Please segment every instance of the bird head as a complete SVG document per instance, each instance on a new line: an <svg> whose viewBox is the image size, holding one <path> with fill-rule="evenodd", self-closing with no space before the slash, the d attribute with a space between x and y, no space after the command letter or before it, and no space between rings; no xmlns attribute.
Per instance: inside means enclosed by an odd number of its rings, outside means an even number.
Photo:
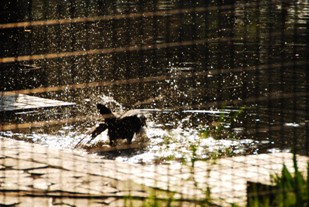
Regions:
<svg viewBox="0 0 309 207"><path fill-rule="evenodd" d="M115 118L115 116L112 112L112 111L102 104L98 103L100 104L97 104L97 108L98 108L100 114L106 119L110 119Z"/></svg>

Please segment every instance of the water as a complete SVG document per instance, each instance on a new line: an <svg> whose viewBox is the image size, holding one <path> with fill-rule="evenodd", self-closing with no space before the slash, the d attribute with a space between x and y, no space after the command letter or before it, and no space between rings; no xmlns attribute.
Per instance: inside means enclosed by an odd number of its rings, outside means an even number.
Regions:
<svg viewBox="0 0 309 207"><path fill-rule="evenodd" d="M1 132L0 135L11 138L33 142L52 147L67 149L74 149L79 141L83 139L81 147L85 145L87 149L100 155L106 158L142 164L156 164L176 162L189 162L193 159L208 159L229 156L248 154L256 154L264 152L272 152L277 149L272 141L266 138L254 139L255 135L246 135L244 127L233 126L244 112L232 109L198 110L183 110L179 115L177 111L169 110L162 110L144 109L143 111L148 118L145 132L150 141L146 147L115 152L101 152L97 146L102 144L107 145L109 143L106 131L91 142L87 143L90 139L89 135L96 123L92 118L87 121L63 125L42 129L32 129L22 132ZM106 96L102 96L106 98L102 101L107 104L119 106L118 102ZM168 119L165 117L178 117L176 120ZM137 142L134 138L133 143ZM111 102L105 102L106 100Z"/></svg>
<svg viewBox="0 0 309 207"><path fill-rule="evenodd" d="M1 66L1 76L0 91L17 91L29 89L26 93L48 98L77 103L76 108L40 110L27 114L5 114L1 119L1 124L18 123L51 120L64 120L65 124L26 129L17 129L10 132L0 132L3 136L30 141L53 147L66 148L73 148L79 140L83 138L99 120L95 103L104 102L115 111L125 111L131 109L141 109L148 114L147 134L151 141L146 149L109 153L101 153L105 157L140 163L152 163L185 162L191 159L208 159L214 157L284 151L289 151L296 147L299 153L305 154L309 151L308 132L308 13L308 4L302 0L285 2L266 1L224 1L219 3L200 1L147 1L143 2L127 1L74 1L42 1L15 5L7 4L0 13L2 25L11 22L25 22L32 21L32 26L0 29L0 44L4 49L0 50ZM9 57L24 57L25 61L12 62ZM65 20L60 24L54 22L55 18ZM45 21L46 25L42 27L38 21ZM23 12L15 13L11 7ZM97 139L105 140L104 135Z"/></svg>

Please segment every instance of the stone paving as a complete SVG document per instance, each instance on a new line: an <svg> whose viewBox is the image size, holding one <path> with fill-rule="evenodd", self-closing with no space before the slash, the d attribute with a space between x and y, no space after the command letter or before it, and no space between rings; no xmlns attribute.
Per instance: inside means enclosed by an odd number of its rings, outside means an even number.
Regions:
<svg viewBox="0 0 309 207"><path fill-rule="evenodd" d="M57 206L61 205L74 206L102 206L101 203L107 203L111 202L111 198L116 198L127 194L128 191L132 189L132 193L138 194L141 192L135 192L124 175L117 172L119 168L130 169L128 164L107 160L103 160L93 155L89 155L81 151L66 151L54 149L39 145L1 138L0 151L0 205L17 206ZM142 188L137 189L142 191Z"/></svg>
<svg viewBox="0 0 309 207"><path fill-rule="evenodd" d="M0 112L17 111L21 111L40 108L58 107L67 106L71 106L75 105L75 103L67 102L56 100L27 95L21 94L2 95L0 92Z"/></svg>
<svg viewBox="0 0 309 207"><path fill-rule="evenodd" d="M15 206L19 207L28 206L122 206L151 206L151 197L154 192L158 198L172 198L174 206L197 206L194 201L205 198L206 189L210 187L212 201L220 206L228 206L232 203L246 205L246 195L247 181L270 183L270 174L281 172L283 162L292 170L292 154L288 153L267 154L244 156L220 159L209 162L196 161L193 166L180 164L164 165L148 165L144 166L103 159L98 156L79 150L62 150L44 146L0 137L0 206ZM306 157L298 156L300 170L305 170L307 161Z"/></svg>

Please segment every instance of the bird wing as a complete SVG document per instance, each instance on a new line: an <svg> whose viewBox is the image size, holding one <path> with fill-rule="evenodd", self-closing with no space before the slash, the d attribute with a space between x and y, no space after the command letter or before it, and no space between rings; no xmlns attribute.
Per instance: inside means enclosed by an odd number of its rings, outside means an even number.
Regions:
<svg viewBox="0 0 309 207"><path fill-rule="evenodd" d="M102 123L100 124L99 125L99 126L94 129L91 133L91 138L87 143L87 144L89 143L96 137L105 130L106 130L108 126L106 125L108 124ZM75 145L74 149L75 148L77 148L83 140L87 137L88 137L88 135L84 137Z"/></svg>
<svg viewBox="0 0 309 207"><path fill-rule="evenodd" d="M134 110L130 110L124 113L117 117L122 118L134 116L143 115L143 114L141 110L136 110L138 109Z"/></svg>
<svg viewBox="0 0 309 207"><path fill-rule="evenodd" d="M91 139L86 143L89 143L100 134L108 128L108 125L104 123L100 123L102 124L98 124L100 125L94 129L91 134Z"/></svg>

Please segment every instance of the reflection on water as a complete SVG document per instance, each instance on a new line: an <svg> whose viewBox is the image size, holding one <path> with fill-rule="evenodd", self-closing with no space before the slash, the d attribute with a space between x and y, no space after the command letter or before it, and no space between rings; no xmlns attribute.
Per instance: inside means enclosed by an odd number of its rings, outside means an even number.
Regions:
<svg viewBox="0 0 309 207"><path fill-rule="evenodd" d="M170 160L182 161L194 157L204 159L211 157L290 150L295 145L300 153L309 152L308 125L308 46L308 3L302 0L288 1L181 1L93 1L44 1L21 4L7 3L0 13L0 44L5 49L0 51L0 91L33 94L37 96L78 103L75 108L63 109L40 110L27 114L6 114L1 118L2 124L55 120L59 120L61 126L53 125L16 130L0 133L5 136L63 148L72 148L96 123L98 119L95 105L99 102L109 102L114 111L136 108L142 109L150 114L147 132L152 141L147 149L105 156L126 160L142 162L166 162Z"/></svg>

